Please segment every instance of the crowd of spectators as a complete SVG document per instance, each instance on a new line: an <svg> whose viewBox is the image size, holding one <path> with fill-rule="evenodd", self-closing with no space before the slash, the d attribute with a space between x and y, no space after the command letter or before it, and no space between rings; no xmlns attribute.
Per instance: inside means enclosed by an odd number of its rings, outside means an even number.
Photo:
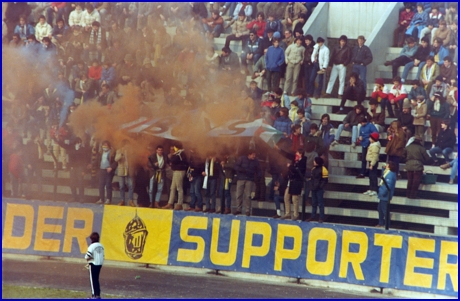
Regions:
<svg viewBox="0 0 460 301"><path fill-rule="evenodd" d="M368 195L377 193L375 151L381 134L387 131L386 152L398 175L400 157L412 161L410 145L419 143L423 147L427 119L431 126L431 162L446 168L458 165L449 158L454 149L458 114L457 67L457 4L405 3L394 36L394 47L403 47L399 57L384 64L392 67L392 85L377 77L372 94L367 95L367 66L373 62L373 56L362 35L358 36L356 46L349 46L349 37L341 34L337 46L328 48L326 37L313 37L302 29L318 3L312 2L216 2L170 3L158 2L8 3L3 24L4 57L13 58L11 54L30 59L36 58L24 74L14 71L3 80L3 105L9 107L11 113L3 135L3 174L10 174L13 197L27 194L34 175L40 175L44 154L48 152L53 158L55 169L70 169L73 201L81 201L84 196L83 175L91 170L92 179L99 183L99 203L112 204L112 180L115 174L120 178L121 205L135 205L133 193L146 194L146 206L157 208L164 186L170 194L166 209L181 210L184 199L184 179L188 179L192 201L189 210L203 211L202 188L207 190L206 211L211 213L219 206L222 213L230 213L230 186L237 175L237 213L251 214L250 201L264 175L253 150L238 158L231 152L203 154L174 143L166 156L161 145L150 145L144 166L133 165L129 139L116 149L111 147L111 142L91 140L91 133L77 138L69 122L70 115L85 103L95 100L109 111L122 95L122 86L135 86L141 90L139 103L156 101L158 89L164 90L165 100L163 107L190 110L201 108L208 103L222 103L232 98L243 109L238 119L249 120L261 118L284 135L276 147L290 165L272 159L268 169L273 177L269 198L284 191L286 210L290 195L297 209L299 192L296 186L283 187L281 178L288 179L291 184L298 180L293 167L307 161L307 174L313 169L318 181L314 203L320 207L320 221L325 218L321 191L324 187L329 148L338 144L343 130L352 132L351 147L362 146L362 167L357 177L362 179L370 169L371 186ZM345 101L354 99L357 103L335 131L329 114L322 114L320 124L313 123L312 98L330 98L337 76L339 80L338 96L341 100L338 114L346 114ZM410 186L418 188L420 166L412 164L416 170L410 174ZM217 51L212 43L226 32L225 46ZM239 55L231 50L232 41L241 42L242 51ZM416 79L407 80L410 69L418 67ZM173 40L165 29L170 26L177 27ZM388 129L384 117L396 118ZM22 137L31 137L27 146L23 146ZM248 88L245 82L248 74L253 78ZM207 91L206 85L220 88L216 91ZM216 195L220 196L222 204L216 207ZM405 69L400 78L398 69L402 65ZM369 110L362 105L369 98ZM292 218L297 220L299 213L295 210ZM347 79L347 66L352 72ZM410 83L412 87L409 92L405 86ZM420 162L429 163L424 156ZM326 74L330 78L325 86ZM177 191L178 203L174 205Z"/></svg>

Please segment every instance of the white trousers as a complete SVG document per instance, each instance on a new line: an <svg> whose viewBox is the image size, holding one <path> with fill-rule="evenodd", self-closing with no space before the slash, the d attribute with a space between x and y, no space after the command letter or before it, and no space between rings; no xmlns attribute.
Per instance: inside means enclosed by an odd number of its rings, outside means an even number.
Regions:
<svg viewBox="0 0 460 301"><path fill-rule="evenodd" d="M326 94L330 94L332 91L335 82L337 78L338 75L339 77L339 88L338 93L339 95L343 95L346 73L346 68L347 67L342 64L338 64L340 65L333 65L331 73L326 92Z"/></svg>

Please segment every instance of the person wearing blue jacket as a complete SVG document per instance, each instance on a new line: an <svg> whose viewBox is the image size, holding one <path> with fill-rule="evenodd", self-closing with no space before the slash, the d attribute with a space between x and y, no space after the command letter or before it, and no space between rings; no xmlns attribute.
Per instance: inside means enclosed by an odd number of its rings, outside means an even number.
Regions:
<svg viewBox="0 0 460 301"><path fill-rule="evenodd" d="M421 31L427 26L428 20L428 14L424 9L424 5L418 2L417 7L417 11L413 17L409 26L406 32L406 35L412 36L417 41L420 37Z"/></svg>
<svg viewBox="0 0 460 301"><path fill-rule="evenodd" d="M281 67L285 61L285 57L283 49L279 47L279 39L273 39L273 46L269 47L265 56L265 60L267 75L267 81L268 91L272 92L274 89L279 87L281 75Z"/></svg>
<svg viewBox="0 0 460 301"><path fill-rule="evenodd" d="M19 24L15 26L14 32L15 34L19 34L21 40L25 43L26 43L28 35L34 35L35 33L35 29L32 25L28 24L25 16L21 16L19 19Z"/></svg>
<svg viewBox="0 0 460 301"><path fill-rule="evenodd" d="M102 65L102 70L100 82L100 87L104 84L106 84L113 88L114 87L114 83L116 76L116 72L110 61L106 58Z"/></svg>
<svg viewBox="0 0 460 301"><path fill-rule="evenodd" d="M359 136L358 140L360 141L360 145L362 146L362 161L361 159L362 164L360 174L355 178L364 178L364 175L366 171L367 164L366 157L368 148L370 144L370 140L369 139L370 135L374 132L379 132L373 123L368 122L367 118L365 116L361 116L359 120L359 125L360 123L361 127L359 131Z"/></svg>
<svg viewBox="0 0 460 301"><path fill-rule="evenodd" d="M397 178L396 174L396 170L397 166L394 162L390 161L386 166L383 172L383 177L387 183L388 187L384 184L383 180L381 180L378 192L378 196L379 202L378 206L379 222L376 226L380 228L385 227L386 217L386 213L388 206L389 201L391 200L394 194L396 183ZM388 225L391 223L388 221Z"/></svg>
<svg viewBox="0 0 460 301"><path fill-rule="evenodd" d="M443 46L443 42L441 38L437 37L438 38L435 38L433 42L432 49L429 55L435 58L435 62L439 65L439 67L443 65L444 62L444 58L449 55L449 50ZM416 77L418 79L420 79L420 77L422 70L426 63L426 61L420 63L419 66Z"/></svg>

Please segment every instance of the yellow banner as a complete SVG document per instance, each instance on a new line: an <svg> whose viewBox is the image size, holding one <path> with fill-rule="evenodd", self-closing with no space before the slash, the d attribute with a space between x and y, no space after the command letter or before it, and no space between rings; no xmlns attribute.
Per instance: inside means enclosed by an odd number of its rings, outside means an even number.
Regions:
<svg viewBox="0 0 460 301"><path fill-rule="evenodd" d="M168 254L170 245L173 216L173 211L145 208L138 208L111 206L105 206L102 227L101 243L105 246L105 258L109 260L136 262L167 265L168 261Z"/></svg>

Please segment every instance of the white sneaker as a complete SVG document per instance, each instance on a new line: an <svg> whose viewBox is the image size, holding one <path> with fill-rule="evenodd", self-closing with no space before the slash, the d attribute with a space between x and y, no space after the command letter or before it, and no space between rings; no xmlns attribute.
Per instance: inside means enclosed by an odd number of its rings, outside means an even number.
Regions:
<svg viewBox="0 0 460 301"><path fill-rule="evenodd" d="M111 204L111 202L108 198L105 202L105 204Z"/></svg>
<svg viewBox="0 0 460 301"><path fill-rule="evenodd" d="M363 193L365 195L369 195L373 192L369 190Z"/></svg>
<svg viewBox="0 0 460 301"><path fill-rule="evenodd" d="M335 139L331 144L331 146L335 146L339 144Z"/></svg>
<svg viewBox="0 0 460 301"><path fill-rule="evenodd" d="M356 148L356 144L354 143L352 143L351 146L353 149Z"/></svg>
<svg viewBox="0 0 460 301"><path fill-rule="evenodd" d="M367 195L371 196L375 196L378 194L374 191L372 191Z"/></svg>
<svg viewBox="0 0 460 301"><path fill-rule="evenodd" d="M97 204L103 204L103 202L100 198L96 203Z"/></svg>

